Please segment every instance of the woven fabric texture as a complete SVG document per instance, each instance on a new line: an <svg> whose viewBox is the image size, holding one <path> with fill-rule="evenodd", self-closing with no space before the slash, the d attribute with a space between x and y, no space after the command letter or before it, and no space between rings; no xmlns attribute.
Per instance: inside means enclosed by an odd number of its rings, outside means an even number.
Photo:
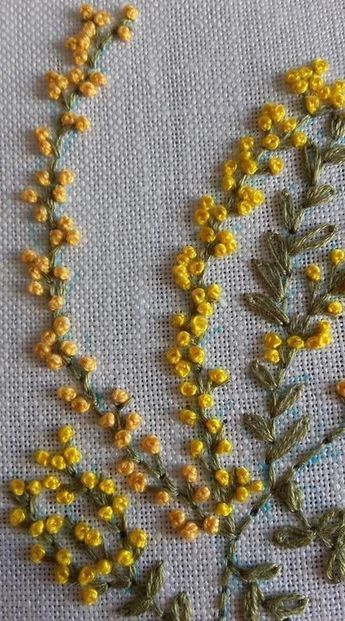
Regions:
<svg viewBox="0 0 345 621"><path fill-rule="evenodd" d="M167 318L172 310L183 310L184 296L175 290L170 272L173 256L183 244L193 241L192 204L196 197L215 188L219 163L229 154L235 138L253 128L257 106L270 99L282 100L289 105L293 98L284 93L281 73L318 55L330 59L334 78L343 73L345 8L342 0L284 0L149 0L138 2L141 13L133 43L126 47L113 46L103 61L110 82L100 98L82 105L92 119L93 131L73 141L65 163L78 173L70 210L83 231L84 243L67 256L74 273L69 305L75 333L83 351L95 354L100 361L95 381L101 391L124 385L135 397L135 406L145 416L145 429L162 437L165 459L174 473L186 458L183 449L188 434L176 424L176 384L162 361L162 354L174 337ZM65 377L43 369L32 359L32 345L49 320L42 304L24 295L26 277L16 258L20 248L40 244L40 230L15 197L40 164L32 137L33 127L48 122L54 111L44 96L42 76L47 69L63 70L69 58L61 41L78 28L76 0L1 0L0 7L2 30L2 87L1 174L4 259L1 272L0 318L2 359L1 472L4 483L12 476L33 473L30 454L38 446L54 447L52 431L59 424L74 423L87 466L97 465L114 474L115 451L91 418L73 416L56 400L55 389ZM233 461L250 467L258 477L262 471L263 456L259 444L251 441L239 423L244 412L257 412L264 399L247 373L248 361L258 352L263 324L244 309L240 295L257 287L249 262L261 249L260 234L278 226L275 198L278 189L296 183L295 165L291 161L284 176L270 183L266 204L235 227L240 242L240 253L213 268L217 280L224 285L226 302L214 320L209 346L211 362L231 369L233 380L221 393L221 406L235 447ZM113 617L118 595L105 598L93 609L81 608L72 590L55 586L46 568L32 566L27 560L28 541L7 526L4 512L1 534L1 571L0 616L3 620L97 621ZM167 524L166 515L141 498L134 498L129 521L147 527L152 537L146 561L166 560L166 598L183 589L192 596L196 621L214 621L223 550L218 539L203 537L191 544L175 539ZM316 545L298 551L281 551L268 542L273 526L288 523L289 517L272 508L262 514L240 544L238 556L245 563L273 560L283 565L282 575L269 585L273 590L293 590L309 594L311 599L304 621L340 620L344 615L344 591L324 582L323 553ZM316 441L341 420L343 412L334 394L334 383L344 375L343 319L338 320L334 345L319 353L301 355L291 377L305 379L307 386L299 410L312 416L312 429L307 443ZM308 515L312 515L329 506L345 504L343 445L340 441L302 473ZM344 224L343 198L338 198L326 210L316 209L310 220ZM238 604L241 588L235 581L228 619L240 619ZM331 179L345 192L345 176L339 173ZM113 9L113 2L105 1L103 7Z"/></svg>

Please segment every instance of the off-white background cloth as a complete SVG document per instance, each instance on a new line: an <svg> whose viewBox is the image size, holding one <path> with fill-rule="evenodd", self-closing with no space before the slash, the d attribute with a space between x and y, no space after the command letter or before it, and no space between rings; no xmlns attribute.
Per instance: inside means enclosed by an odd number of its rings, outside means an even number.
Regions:
<svg viewBox="0 0 345 621"><path fill-rule="evenodd" d="M92 119L93 131L73 141L65 163L77 172L77 181L70 198L71 211L84 232L84 243L67 257L75 273L69 303L74 330L83 351L93 353L100 361L96 379L99 390L125 385L135 396L135 407L145 414L145 429L162 437L165 460L175 469L185 459L180 449L188 435L176 424L176 383L162 363L162 353L174 336L168 322L169 313L184 307L185 295L175 291L170 274L171 259L182 245L193 240L192 203L199 194L214 189L218 165L229 153L234 139L252 127L256 106L275 97L289 103L292 98L282 93L281 74L288 68L320 55L332 61L334 78L342 75L344 54L343 27L345 12L343 1L205 0L149 0L140 2L141 15L133 43L123 49L115 45L103 61L110 80L101 97L83 106ZM54 390L64 379L41 367L32 359L32 346L41 331L48 326L48 318L41 303L24 295L26 277L16 258L20 248L39 243L40 227L31 221L27 209L15 197L41 163L35 152L32 129L49 121L53 106L45 100L42 76L47 69L63 70L69 57L61 42L78 28L76 0L1 0L2 47L1 110L1 173L3 262L1 272L1 463L2 479L32 473L30 454L37 445L56 447L51 431L60 423L74 422L87 467L100 466L114 474L115 452L91 417L77 418L56 400ZM259 250L261 232L277 226L272 198L275 190L295 183L289 172L270 185L269 201L247 220L235 223L241 248L237 257L219 263L213 274L225 287L227 306L217 313L209 345L211 363L222 364L232 370L233 381L221 394L221 404L235 447L233 461L250 466L257 477L262 471L263 451L240 427L241 413L257 411L263 396L247 374L247 363L257 350L263 325L244 309L240 295L256 286L249 261ZM118 596L104 598L91 610L78 605L75 591L55 586L46 568L32 566L27 560L28 540L6 526L1 532L1 617L4 621L60 619L95 621L112 617ZM148 528L152 535L147 560L166 560L166 598L181 589L191 594L197 621L213 621L223 547L217 539L202 537L194 544L184 543L172 537L165 515L140 498L134 500L129 520ZM285 552L272 547L267 536L274 525L287 523L290 518L272 509L263 513L240 546L239 557L245 564L273 559L284 567L281 577L269 585L270 591L294 590L311 595L311 603L304 618L309 621L340 620L344 614L344 590L327 584L323 576L323 553L316 544L307 549ZM343 319L338 320L334 345L321 353L303 354L291 377L304 379L308 385L299 411L312 415L312 429L307 443L316 441L341 420L343 412L334 394L334 383L344 375ZM310 516L329 506L344 503L343 445L339 442L303 473L307 512ZM311 215L315 222L329 220L343 225L343 198ZM237 604L241 589L235 581L228 619L240 619ZM344 191L344 175L332 176Z"/></svg>

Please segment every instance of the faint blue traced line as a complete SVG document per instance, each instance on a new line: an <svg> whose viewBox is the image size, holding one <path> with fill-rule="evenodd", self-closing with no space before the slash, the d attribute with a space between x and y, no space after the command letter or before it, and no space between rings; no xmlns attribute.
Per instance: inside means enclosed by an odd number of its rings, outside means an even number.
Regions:
<svg viewBox="0 0 345 621"><path fill-rule="evenodd" d="M107 408L104 394L99 392L97 392L95 393L96 397L98 406L98 409L102 412L106 412L108 408Z"/></svg>
<svg viewBox="0 0 345 621"><path fill-rule="evenodd" d="M224 334L224 325L217 325L219 326L212 327L209 331L208 333L201 342L201 346L205 346L215 335L220 335Z"/></svg>
<svg viewBox="0 0 345 621"><path fill-rule="evenodd" d="M268 464L262 463L259 468L259 472L262 477L262 478L266 479L268 478L269 468Z"/></svg>
<svg viewBox="0 0 345 621"><path fill-rule="evenodd" d="M243 227L243 226L238 220L232 227L233 232L238 234L242 231Z"/></svg>
<svg viewBox="0 0 345 621"><path fill-rule="evenodd" d="M69 282L68 292L69 294L73 292L76 286L80 281L80 272L78 271L74 271L76 272L73 272L71 279ZM61 259L60 259L55 263L60 264L61 264Z"/></svg>
<svg viewBox="0 0 345 621"><path fill-rule="evenodd" d="M271 511L273 506L273 502L270 500L264 504L261 510L265 514Z"/></svg>
<svg viewBox="0 0 345 621"><path fill-rule="evenodd" d="M289 191L291 194L295 194L298 193L299 189L297 182L292 182L289 187Z"/></svg>
<svg viewBox="0 0 345 621"><path fill-rule="evenodd" d="M301 267L301 266L303 263L303 258L301 257L296 257L294 260L294 266L297 267Z"/></svg>
<svg viewBox="0 0 345 621"><path fill-rule="evenodd" d="M309 384L310 374L306 372L293 376L291 379L291 383L297 384L300 383L304 383Z"/></svg>
<svg viewBox="0 0 345 621"><path fill-rule="evenodd" d="M226 403L223 408L217 408L217 410L218 414L222 417L224 422L231 424L233 416L231 411L233 411L235 406L235 402L236 401L232 400Z"/></svg>
<svg viewBox="0 0 345 621"><path fill-rule="evenodd" d="M297 417L300 413L300 406L294 406L289 409L289 412L292 417Z"/></svg>
<svg viewBox="0 0 345 621"><path fill-rule="evenodd" d="M92 347L92 336L90 333L86 333L83 338L84 344L84 348L85 346L86 350L91 351Z"/></svg>

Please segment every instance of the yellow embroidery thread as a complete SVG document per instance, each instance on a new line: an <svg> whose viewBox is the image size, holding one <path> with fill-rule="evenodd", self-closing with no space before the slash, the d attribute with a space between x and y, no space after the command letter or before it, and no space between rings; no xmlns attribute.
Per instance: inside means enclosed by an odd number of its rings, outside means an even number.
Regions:
<svg viewBox="0 0 345 621"><path fill-rule="evenodd" d="M70 404L73 411L84 414L92 407L101 415L100 426L116 430L114 441L116 448L126 450L129 455L118 464L118 472L127 476L130 489L140 493L146 490L148 483L147 473L137 469L137 464L163 484L155 492L156 504L167 504L172 496L182 499L198 519L188 520L183 510L177 509L170 512L171 523L186 540L196 539L201 529L210 534L221 533L226 536L233 534L232 501L246 502L251 494L262 491L262 481L252 481L247 468L238 467L229 471L220 467L219 457L230 453L233 445L223 434L222 421L209 415L214 405L214 389L229 381L229 373L222 368L209 369L203 377L205 353L199 342L207 333L208 321L220 297L221 289L217 284L204 285L204 273L210 257L220 258L234 252L237 246L233 233L221 227L231 213L246 215L265 200L262 191L249 182L258 173L278 174L284 169L281 157L267 157L267 153L286 146L304 147L308 139L302 130L310 115L314 114L327 104L339 109L343 95L343 85L336 84L323 91L319 81L311 87L311 77L316 79L326 68L323 60L314 61L313 69L302 79L295 76L288 79L298 93L304 78L317 95L305 99L307 115L299 119L287 118L285 108L280 104L268 104L262 110L259 121L261 127L266 133L257 147L253 136L245 136L240 141L238 158L223 163L222 189L229 193L226 205L219 204L210 196L201 197L195 215L195 220L200 229L199 237L205 246L200 253L192 246L185 247L177 258L174 273L177 285L191 293L192 315L187 319L181 312L174 317L174 323L179 329L176 347L169 351L168 358L177 376L184 379L179 388L181 396L194 399L195 407L180 411L180 421L190 426L199 425L200 437L191 439L190 456L198 458L205 475L212 478L210 485L194 486L199 476L198 469L187 463L182 472L187 487L182 491L172 483L162 465L159 438L151 435L143 439L140 446L143 452L153 457L153 467L131 445L133 432L141 424L141 416L135 412L123 413L123 408L130 402L130 396L125 389L115 389L111 395L115 409L105 412L100 411L96 394L90 383L90 375L96 368L96 360L91 356L76 358L77 348L75 343L65 338L70 328L69 318L62 314L66 284L70 277L69 268L56 262L57 249L63 242L77 246L81 236L68 215L54 219L54 206L67 200L66 186L74 181L70 170L56 170L64 131L86 131L90 125L85 117L79 117L70 109L77 96L93 97L107 80L100 71L84 72L77 68L87 62L94 68L100 53L114 35L103 40L92 57L89 51L97 27L107 25L110 20L105 12L95 12L88 6L83 6L81 14L86 21L80 36L68 40L67 45L73 52L76 67L67 77L50 71L47 76L48 96L62 103L66 110L60 117L61 131L54 142L48 129L39 127L36 133L41 154L52 157L52 168L38 172L36 179L41 187L49 186L49 197L43 205L35 188L29 188L22 193L23 200L35 204L35 217L38 222L49 222L51 251L48 256L38 257L34 251L26 250L22 256L31 277L29 292L35 295L43 295L48 287L50 292L49 307L54 314L52 330L45 332L35 351L50 369L58 370L67 364L81 382L84 394L80 394L71 386L59 387L58 396ZM123 42L131 39L131 29L126 21L118 26L116 33ZM120 565L132 565L132 553L124 551L116 558ZM206 515L198 505L213 499L214 514ZM133 20L136 16L135 8L127 6L124 13L125 20ZM293 350L303 346L296 335L289 344ZM68 503L72 496L65 491L59 496L62 503ZM75 85L69 99L65 97L70 83ZM265 354L276 361L277 347L271 346L275 353ZM332 305L329 312L339 313L339 306ZM110 514L108 507L102 514L106 522ZM83 573L82 581L88 580L91 574ZM317 279L315 268L309 272Z"/></svg>

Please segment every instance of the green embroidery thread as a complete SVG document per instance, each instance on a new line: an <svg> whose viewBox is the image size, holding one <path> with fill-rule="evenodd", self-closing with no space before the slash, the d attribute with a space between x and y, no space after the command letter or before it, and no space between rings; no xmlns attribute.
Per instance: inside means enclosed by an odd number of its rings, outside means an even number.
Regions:
<svg viewBox="0 0 345 621"><path fill-rule="evenodd" d="M273 534L273 542L282 547L291 549L308 545L317 538L331 551L327 562L326 576L330 582L339 583L345 579L344 547L344 510L336 508L329 510L317 520L307 518L303 508L304 500L302 491L296 479L297 473L311 460L345 432L345 426L341 425L328 433L320 443L308 450L278 477L275 464L296 447L308 435L310 424L309 416L303 416L280 432L280 420L299 399L304 385L288 384L287 374L298 351L303 348L320 349L332 341L330 323L324 317L342 313L342 306L338 298L344 297L345 270L342 266L345 260L345 250L339 249L330 252L331 269L322 279L320 266L316 264L306 267L306 275L310 284L309 299L305 314L297 313L287 298L292 278L295 274L294 258L298 255L326 247L336 234L336 226L321 224L310 228L300 236L299 232L310 209L328 202L336 192L334 187L320 182L321 174L326 166L345 163L345 148L338 141L345 136L345 120L341 115L332 113L329 144L322 148L310 139L303 151L304 169L307 185L299 208L295 199L287 191L283 192L280 205L286 234L269 233L266 237L266 248L270 257L268 262L256 262L259 275L268 290L268 294L251 294L246 296L247 305L278 329L278 333L268 333L265 339L279 355L274 357L271 348L265 357L267 361L277 365L277 370L273 371L257 359L253 364L252 372L257 382L268 394L268 418L255 414L244 416L244 423L248 431L257 439L266 444L265 460L268 467L268 489L239 527L237 535L243 532L264 504L271 498L280 503L293 515L297 524L279 529ZM307 598L297 595L289 602L270 597L266 597L257 584L255 589L250 588L245 594L242 604L245 618L250 620L259 618L260 608L268 610L275 620L302 613L307 603Z"/></svg>
<svg viewBox="0 0 345 621"><path fill-rule="evenodd" d="M31 550L31 560L36 563L45 560L56 564L55 578L59 585L78 581L82 588L82 601L89 606L111 588L130 589L132 597L120 610L121 614L135 616L150 611L157 617L178 621L189 621L191 614L190 600L185 593L179 593L163 609L156 598L163 585L164 571L161 563L151 568L144 579L139 582L137 578L137 564L147 543L147 534L141 529L128 530L125 517L128 501L127 496L117 494L114 482L91 471L83 472L77 469L81 453L69 443L75 431L67 425L58 431L62 447L60 452L52 455L41 449L35 452L35 463L63 473L66 480L62 481L53 474L39 480L25 481L17 478L10 483L11 498L18 506L10 512L10 522L13 526L25 528L38 541ZM52 329L43 333L40 342L35 348L35 353L53 371L68 366L74 377L81 382L84 394L79 395L74 388L63 386L58 390L59 397L70 404L73 411L83 414L93 405L101 417L103 426L122 426L121 408L130 398L123 390L115 390L112 395L116 411L104 413L100 408L97 396L90 382L90 373L96 369L96 360L90 356L76 357L77 345L67 337L70 327L70 320L63 312L70 274L69 268L60 264L60 254L64 244L77 246L81 236L68 214L57 215L57 206L67 201L66 186L74 182L74 174L69 170L58 170L69 133L83 133L91 127L88 118L75 113L80 97L93 97L107 82L105 75L98 68L102 54L115 39L128 43L132 37L132 24L138 16L138 9L126 4L117 25L107 11L96 11L89 5L81 5L80 15L84 23L78 35L67 39L66 45L72 52L75 66L67 76L50 71L46 74L48 97L57 102L57 123L54 135L49 128L40 127L35 130L39 151L45 157L50 158L49 167L36 173L36 180L39 190L28 188L22 192L22 201L34 205L34 220L49 227L49 250L46 256L40 256L31 249L23 250L22 259L27 266L31 280L27 291L34 296L48 295L48 306L53 314ZM115 563L105 545L106 537L86 523L74 524L67 514L44 516L43 509L38 506L38 496L45 490L56 490L55 500L61 505L69 506L79 498L85 498L96 507L98 516L111 532L118 534L122 546L115 555ZM69 547L80 549L92 565L76 566L71 549L65 547L67 538ZM127 428L134 429L141 422L141 417L133 411L126 416Z"/></svg>
<svg viewBox="0 0 345 621"><path fill-rule="evenodd" d="M306 95L305 100L308 115L298 120L286 119L280 103L261 115L261 125L279 123L283 137L267 132L258 150L251 136L241 139L239 160L241 176L237 177L237 162L230 160L224 164L222 184L224 192L230 192L227 206L219 205L209 196L203 197L196 213L196 222L201 226L200 239L205 243L206 252L199 257L193 247L186 247L176 266L187 265L186 269L174 269L180 288L193 291L192 302L194 315L188 324L188 336L179 334L178 347L193 349L188 361L181 357L173 364L179 377L187 377L192 371L196 378L196 391L189 394L193 382L185 381L181 394L189 398L197 396L197 407L180 414L181 421L189 425L199 422L202 438L193 439L190 446L191 457L196 457L206 478L210 481L209 486L194 487L198 474L192 465L187 465L182 474L186 483L182 488L176 485L168 475L161 458L159 439L149 435L139 444L142 451L151 456L150 461L132 446L132 432L140 425L141 417L136 412L123 413L130 400L130 395L122 388L112 392L113 409L105 412L101 409L97 395L90 381L90 374L96 369L96 360L90 356L76 357L77 349L75 343L64 338L69 332L69 319L61 314L70 271L56 261L62 242L77 245L80 235L67 215L56 220L54 213L56 203L64 203L66 198L64 186L73 180L69 171L57 171L65 131L86 131L88 124L86 117L76 117L72 109L79 95L93 96L104 83L104 75L96 70L86 74L77 69L71 72L70 81L77 84L70 97L66 97L66 77L51 72L48 76L48 95L61 103L65 110L60 119L61 130L53 141L44 127L36 133L42 155L53 156L50 171L39 171L38 183L49 188L45 204L41 204L36 191L30 188L23 193L24 200L35 205L35 218L40 222L49 222L51 250L47 260L26 250L23 256L32 278L28 291L36 295L42 295L48 286L51 297L48 306L54 312L53 330L44 334L35 352L55 371L66 365L81 383L84 394L79 395L73 387L67 386L59 388L59 395L76 412L85 413L92 407L100 416L100 424L115 431L115 446L128 454L118 465L118 473L128 476L129 489L141 493L148 488L147 472L158 484L154 488L156 503L166 505L173 496L190 508L195 519L189 521L179 509L171 512L171 522L185 539L192 540L203 530L211 534L221 533L230 543L231 552L237 536L235 523L231 514L231 500L246 501L251 493L261 491L259 482L251 481L250 473L241 467L227 471L220 467L219 456L231 451L231 442L224 437L222 424L209 414L214 404L213 390L228 381L228 373L223 369L209 369L207 378L203 378L202 352L199 343L208 326L207 317L211 315L220 294L220 287L214 284L204 288L204 271L210 256L221 257L231 253L237 248L232 232L221 230L221 224L233 212L244 216L263 201L262 191L250 186L248 179L258 171L278 174L284 168L281 159L276 157L265 158L266 153L288 144L301 149L308 139L301 130L316 106L315 95ZM278 595L264 599L257 582L272 578L279 571L274 565L263 565L248 569L234 566L229 552L220 607L220 619L224 619L227 579L233 572L249 585L243 606L249 619L257 618L261 604L278 620L302 612L306 604L305 597L297 595ZM151 609L158 617L183 621L191 618L189 599L183 594L178 595L165 612L153 598L162 584L162 567L153 568L145 585L135 585L133 599L122 610L123 614L136 615ZM335 231L327 225L322 225L296 241L294 252L320 247L333 237ZM100 53L114 37L112 30L97 45L90 55L80 51L73 40L68 42L78 64L88 63L94 70ZM282 325L286 324L286 315L276 302L251 296L251 307L259 307L266 316ZM272 461L305 435L308 425L305 419L289 433L288 440L275 446L270 455ZM325 201L331 196L331 189L324 186L315 193L311 192L306 199L306 207ZM131 32L127 21L118 26L116 33L122 41L130 40ZM278 277L276 271L262 264L257 266L266 282ZM338 92L319 98L320 108L326 103L338 108ZM219 512L208 514L199 505L210 500L217 500ZM255 371L262 376L262 383L269 387L271 374L259 362ZM104 11L91 16L97 26L108 25L108 18ZM342 159L341 146L329 148L329 162ZM267 492L254 505L249 520L267 499ZM271 443L272 432L261 422L261 431ZM184 327L185 318L180 314L174 318L178 327ZM290 206L285 206L287 217L295 218ZM89 10L84 7L85 20L90 23ZM314 62L316 74L324 61ZM133 20L132 6L126 20ZM277 240L272 238L272 249ZM145 472L136 470L139 465ZM292 393L284 398L292 399ZM199 292L204 289L205 297Z"/></svg>

